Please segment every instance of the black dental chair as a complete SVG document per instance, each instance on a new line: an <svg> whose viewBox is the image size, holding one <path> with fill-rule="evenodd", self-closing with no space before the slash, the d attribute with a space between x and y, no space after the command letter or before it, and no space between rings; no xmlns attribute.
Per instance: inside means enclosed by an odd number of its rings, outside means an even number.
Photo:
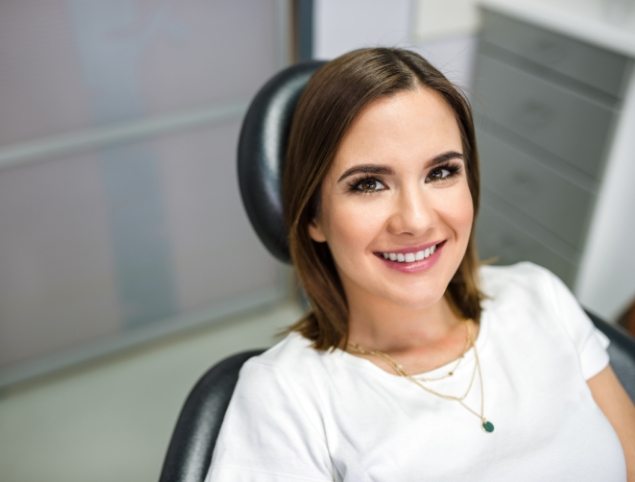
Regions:
<svg viewBox="0 0 635 482"><path fill-rule="evenodd" d="M242 198L249 218L262 242L275 257L284 262L289 262L288 246L282 220L282 208L280 196L281 173L287 137L294 106L308 79L322 63L313 62L288 67L265 84L253 101L244 120L238 145L238 173ZM204 374L191 391L181 411L170 441L160 477L161 482L203 481L208 470L215 443L241 367L246 360L262 352L261 349L236 354L219 362ZM611 341L609 352L612 366L632 399L635 400L635 340L624 332L587 312L595 324Z"/></svg>

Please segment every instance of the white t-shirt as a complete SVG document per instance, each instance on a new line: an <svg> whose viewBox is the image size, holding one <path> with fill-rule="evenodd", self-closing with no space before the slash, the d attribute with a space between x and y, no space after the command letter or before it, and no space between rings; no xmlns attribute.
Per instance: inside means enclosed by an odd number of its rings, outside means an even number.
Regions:
<svg viewBox="0 0 635 482"><path fill-rule="evenodd" d="M355 481L454 481L576 481L610 482L627 480L623 450L613 429L593 399L586 381L608 365L607 339L595 329L566 287L551 272L530 263L521 263L511 267L481 267L482 290L490 297L484 301L481 327L476 344L482 369L485 415L496 426L493 433L485 433L478 418L457 403L430 395L407 379L389 374L369 361L339 350L318 352L300 334L292 334L260 356L250 359L243 367L216 445L207 481ZM474 350L469 351L453 377L426 384L440 392L458 394L465 390L475 364ZM479 412L480 388L476 383L464 402ZM453 363L425 374L429 378L445 373Z"/></svg>

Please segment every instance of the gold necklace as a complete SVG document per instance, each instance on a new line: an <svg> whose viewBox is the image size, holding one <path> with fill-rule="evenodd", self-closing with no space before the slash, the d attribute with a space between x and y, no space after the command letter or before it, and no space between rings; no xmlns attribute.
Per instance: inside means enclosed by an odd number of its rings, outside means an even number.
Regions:
<svg viewBox="0 0 635 482"><path fill-rule="evenodd" d="M485 432L490 433L494 431L494 424L484 416L484 394L483 379L477 347L471 335L468 323L467 327L468 335L468 350L473 347L474 351L475 363L469 383L463 395L457 396L441 393L426 386L419 380L406 372L403 366L386 353L376 350L366 349L354 343L348 345L353 351L365 355L380 357L388 363L398 375L405 378L427 392L442 399L458 402L461 406L480 419L482 428ZM464 401L471 390L476 374L478 374L480 390L480 408L479 413L467 405ZM439 379L446 378L441 376ZM456 369L457 364L453 369Z"/></svg>
<svg viewBox="0 0 635 482"><path fill-rule="evenodd" d="M456 371L462 362L466 353L471 347L471 339L469 327L469 323L466 322L466 336L465 345L460 355L457 360L447 373L436 377L424 377L420 375L415 376L417 381L430 382L439 381L453 376ZM385 360L396 372L402 376L407 377L408 375L404 367L399 363L387 354L381 351L366 349L357 344L353 343L349 345L357 352L362 354L376 356ZM476 366L475 366L468 389L468 393L473 382L476 371ZM462 398L465 398L465 394Z"/></svg>
<svg viewBox="0 0 635 482"><path fill-rule="evenodd" d="M446 374L435 377L429 377L417 376L416 379L426 382L430 382L442 380L449 377L453 376L456 371L461 364L464 359L465 355L470 348L471 339L470 336L469 322L466 322L466 332L465 345L459 357L455 363ZM401 365L399 366L403 369Z"/></svg>

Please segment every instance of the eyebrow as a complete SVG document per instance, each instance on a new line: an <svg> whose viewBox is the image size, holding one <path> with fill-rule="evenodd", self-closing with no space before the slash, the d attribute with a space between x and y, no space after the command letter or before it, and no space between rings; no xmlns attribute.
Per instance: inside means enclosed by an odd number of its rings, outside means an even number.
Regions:
<svg viewBox="0 0 635 482"><path fill-rule="evenodd" d="M373 164L360 164L347 169L337 180L338 183L350 176L357 174L365 174L388 175L394 174L394 170L388 166ZM447 151L432 158L426 165L427 168L433 167L444 163L452 159L464 159L464 155L456 151Z"/></svg>

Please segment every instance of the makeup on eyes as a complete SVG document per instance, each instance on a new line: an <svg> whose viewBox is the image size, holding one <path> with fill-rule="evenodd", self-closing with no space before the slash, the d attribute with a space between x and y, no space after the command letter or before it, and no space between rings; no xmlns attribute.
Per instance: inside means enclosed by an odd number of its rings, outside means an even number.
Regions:
<svg viewBox="0 0 635 482"><path fill-rule="evenodd" d="M365 193L367 194L381 191L385 189L385 184L379 179L375 176L367 175L357 179L354 179L348 183L347 191L353 193ZM370 186L373 182L376 187L371 189ZM377 189L377 185L381 185L381 187Z"/></svg>
<svg viewBox="0 0 635 482"><path fill-rule="evenodd" d="M430 171L426 177L426 182L431 182L448 180L461 172L463 168L463 164L456 162L447 162L449 163L437 166L430 170ZM437 177L436 178L437 174L443 173L443 171L447 171L447 174Z"/></svg>
<svg viewBox="0 0 635 482"><path fill-rule="evenodd" d="M359 178L349 182L349 184L359 182L369 178L375 178L381 181L380 176L388 176L396 174L391 166L368 163L370 164L361 164L353 166L344 171L337 180L337 184L352 176L361 175ZM427 162L425 168L432 172L436 169L441 168L447 168L451 175L457 173L463 164L464 157L462 153L455 151L447 151L436 156ZM455 160L455 162L449 162Z"/></svg>
<svg viewBox="0 0 635 482"><path fill-rule="evenodd" d="M379 174L372 174L365 170L365 174L359 177L355 177L347 182L347 191L351 193L371 194L382 191L386 189L386 185ZM447 181L454 177L462 171L463 167L463 162L448 162L432 167L428 173L425 180L426 183L433 182L442 182Z"/></svg>

